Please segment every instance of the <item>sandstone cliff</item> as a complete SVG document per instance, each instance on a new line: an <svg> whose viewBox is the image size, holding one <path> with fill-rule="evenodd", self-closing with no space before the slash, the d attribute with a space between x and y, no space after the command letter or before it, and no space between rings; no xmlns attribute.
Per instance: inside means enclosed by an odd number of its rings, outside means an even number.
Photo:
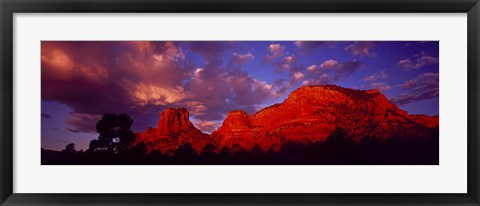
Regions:
<svg viewBox="0 0 480 206"><path fill-rule="evenodd" d="M161 113L157 128L149 128L145 131L137 134L137 142L144 142L149 150L173 151L181 145L187 143L191 144L196 151L200 152L205 145L210 144L218 151L225 147L234 150L244 149L249 150L257 144L265 151L271 148L278 150L284 142L289 141L308 143L323 141L338 128L342 128L348 136L357 142L366 136L373 137L383 140L389 138L426 138L438 132L439 116L432 117L427 115L409 115L392 103L382 94L377 90L355 90L332 85L325 86L304 86L292 92L284 102L265 108L252 115L240 110L229 112L221 126L210 135L204 134L189 121L188 111L184 108L168 109Z"/></svg>

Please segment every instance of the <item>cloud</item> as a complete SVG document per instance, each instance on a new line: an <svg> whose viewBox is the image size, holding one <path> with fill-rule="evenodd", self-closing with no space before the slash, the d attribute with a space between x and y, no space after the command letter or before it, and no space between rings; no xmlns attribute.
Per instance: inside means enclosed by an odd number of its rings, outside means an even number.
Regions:
<svg viewBox="0 0 480 206"><path fill-rule="evenodd" d="M77 133L81 132L92 133L96 133L96 124L101 117L100 115L84 114L72 112L73 113L69 113L68 117L65 122L68 126L67 130L71 132Z"/></svg>
<svg viewBox="0 0 480 206"><path fill-rule="evenodd" d="M89 62L88 64L77 62L65 51L61 49L46 47L48 46L42 46L42 52L41 59L43 71L41 72L52 74L51 78L52 77L58 80L68 80L74 78L81 78L87 81L90 81L94 83L102 83L108 80L108 74L106 69L103 64L99 63L93 63Z"/></svg>
<svg viewBox="0 0 480 206"><path fill-rule="evenodd" d="M194 52L202 55L207 59L213 59L221 55L225 52L225 50L233 46L234 42L216 41L191 41L189 42L188 42L190 50Z"/></svg>
<svg viewBox="0 0 480 206"><path fill-rule="evenodd" d="M305 67L303 64L297 64L298 59L294 54L288 55L282 50L284 56L277 58L272 64L274 67L274 73L286 73L289 78L287 79L277 79L272 87L272 91L277 98L287 92L289 88L296 86L300 83L302 78L304 77L304 73ZM278 46L275 47L278 48Z"/></svg>
<svg viewBox="0 0 480 206"><path fill-rule="evenodd" d="M307 68L307 72L314 72L318 69L317 66L318 65L313 64L315 65L312 65L308 67Z"/></svg>
<svg viewBox="0 0 480 206"><path fill-rule="evenodd" d="M194 95L190 98L193 102L186 103L188 108L195 109L192 113L195 117L205 120L219 120L223 118L223 115L234 109L242 109L248 112L253 112L256 105L273 98L272 85L265 82L257 80L253 78L245 72L231 73L220 72L212 74L204 75L199 78L192 79L185 87ZM206 68L203 72L209 72Z"/></svg>
<svg viewBox="0 0 480 206"><path fill-rule="evenodd" d="M156 114L177 101L184 100L188 97L188 91L182 90L184 82L193 76L195 68L185 60L184 50L173 42L147 42L143 41L113 42L64 41L60 42L52 41L43 41L41 44L42 48L41 75L42 83L41 88L42 100L56 101L65 104L72 109L74 113L82 114L99 115L106 113L126 113L134 119L133 130L142 130L148 125L158 121L158 116L151 114Z"/></svg>
<svg viewBox="0 0 480 206"><path fill-rule="evenodd" d="M308 54L311 53L317 49L323 47L331 47L336 45L336 42L330 41L295 41L294 44L300 51Z"/></svg>
<svg viewBox="0 0 480 206"><path fill-rule="evenodd" d="M305 76L300 72L295 72L294 74L294 78L299 80L300 79L301 79Z"/></svg>
<svg viewBox="0 0 480 206"><path fill-rule="evenodd" d="M186 107L190 114L194 116L200 116L205 115L206 111L208 111L208 108L202 103L198 101L190 101L186 102Z"/></svg>
<svg viewBox="0 0 480 206"><path fill-rule="evenodd" d="M243 73L238 75L232 76L228 78L228 82L231 89L232 94L233 94L231 99L235 102L235 104L241 107L251 113L254 111L254 107L252 105L260 104L272 97L272 93L271 90L273 86L263 81L257 80L251 77L247 73Z"/></svg>
<svg viewBox="0 0 480 206"><path fill-rule="evenodd" d="M285 61L290 64L294 64L296 61L296 57L294 55L290 55L285 57Z"/></svg>
<svg viewBox="0 0 480 206"><path fill-rule="evenodd" d="M439 93L439 77L438 73L422 73L424 74L417 75L417 77L411 80L407 81L398 86L406 92L396 97L391 98L390 101L398 105L403 105L423 100L430 99L438 97Z"/></svg>
<svg viewBox="0 0 480 206"><path fill-rule="evenodd" d="M368 84L375 89L382 91L387 91L392 89L392 87L383 82L376 82Z"/></svg>
<svg viewBox="0 0 480 206"><path fill-rule="evenodd" d="M423 51L421 53L413 56L409 58L401 60L397 63L397 66L403 68L404 70L419 69L425 66L432 65L436 65L439 63L439 59L437 56L433 56Z"/></svg>
<svg viewBox="0 0 480 206"><path fill-rule="evenodd" d="M383 80L387 78L388 78L388 76L384 70L383 70L380 72L374 73L364 78L363 81L367 81L371 82L377 80Z"/></svg>
<svg viewBox="0 0 480 206"><path fill-rule="evenodd" d="M201 120L193 118L192 117L192 122L196 127L202 131L207 133L211 133L219 127L221 123L217 121L211 121Z"/></svg>
<svg viewBox="0 0 480 206"><path fill-rule="evenodd" d="M375 57L378 55L375 53L371 52L371 49L375 46L375 42L367 41L356 41L349 45L350 46L345 47L345 51L346 51L350 52L353 56L366 57Z"/></svg>
<svg viewBox="0 0 480 206"><path fill-rule="evenodd" d="M268 48L269 50L272 54L281 53L284 51L285 47L280 45L281 44L270 44Z"/></svg>
<svg viewBox="0 0 480 206"><path fill-rule="evenodd" d="M190 117L198 120L196 126L206 132L211 132L216 126L214 122L222 121L228 110L241 109L249 113L255 112L258 107L266 102L279 97L277 92L282 89L277 87L262 80L256 79L243 71L243 66L256 58L250 53L238 53L232 51L233 45L227 42L159 42L53 42L43 41L42 46L41 76L42 80L42 100L54 101L67 105L72 111L65 122L68 132L95 132L95 125L99 117L105 113L127 113L134 121L132 127L133 131L142 131L149 126L155 126L158 121L160 112L169 107L186 107L190 112ZM184 48L203 57L203 63L195 65L186 57ZM289 56L282 59L293 64L295 57ZM228 59L224 59L228 50L232 56ZM48 118L44 113L41 118ZM277 52L275 46L272 51Z"/></svg>
<svg viewBox="0 0 480 206"><path fill-rule="evenodd" d="M304 66L300 64L297 64L298 59L296 55L290 54L289 54L285 51L285 47L280 44L276 43L277 44L270 44L267 48L268 52L265 56L263 60L264 63L271 63L274 67L274 71L275 73L279 73L286 72L293 78L294 73L299 71L304 70Z"/></svg>
<svg viewBox="0 0 480 206"><path fill-rule="evenodd" d="M141 106L148 104L159 105L166 105L181 101L192 95L187 92L185 92L183 86L178 86L175 88L167 88L158 86L151 84L145 84L141 81L140 83L132 85L129 89L132 100L136 105Z"/></svg>
<svg viewBox="0 0 480 206"><path fill-rule="evenodd" d="M437 98L439 93L438 90L426 90L426 91L419 93L404 93L397 97L391 98L390 101L400 106L403 105L427 99Z"/></svg>
<svg viewBox="0 0 480 206"><path fill-rule="evenodd" d="M194 73L194 77L199 78L202 73L203 69L204 68L199 68L195 69Z"/></svg>
<svg viewBox="0 0 480 206"><path fill-rule="evenodd" d="M322 85L331 84L333 80L333 78L327 74L325 73L317 73L315 76L306 78L307 80L302 81L303 85Z"/></svg>
<svg viewBox="0 0 480 206"><path fill-rule="evenodd" d="M329 69L333 69L337 67L338 65L339 67L339 62L329 59L331 60L327 60L320 65L321 68Z"/></svg>
<svg viewBox="0 0 480 206"><path fill-rule="evenodd" d="M249 62L253 61L255 59L254 55L250 53L242 54L233 53L233 55L228 64L227 69L228 67L230 71L236 71L240 70L242 66Z"/></svg>
<svg viewBox="0 0 480 206"><path fill-rule="evenodd" d="M275 67L274 72L278 73L287 72L292 74L303 69L303 66L297 64L297 57L293 55L289 55L282 58L276 59L278 60L274 62L271 64Z"/></svg>
<svg viewBox="0 0 480 206"><path fill-rule="evenodd" d="M263 81L254 78L242 70L244 65L249 62L254 60L254 55L250 53L239 54L234 52L232 56L229 60L225 61L222 56L228 47L223 47L223 52L217 52L221 55L213 55L203 54L206 62L202 68L198 68L195 72L194 78L190 79L184 84L184 89L193 95L185 99L190 102L188 106L190 108L200 109L200 111L192 112L192 114L196 119L204 121L216 121L223 120L224 116L228 111L236 109L242 109L249 113L253 113L256 106L272 99L276 98L273 86ZM282 53L282 46L273 44L273 46L269 47L269 51L273 53ZM196 102L195 106L191 102ZM227 62L226 66L223 62Z"/></svg>
<svg viewBox="0 0 480 206"><path fill-rule="evenodd" d="M427 87L438 87L439 85L438 81L439 79L439 75L438 73L428 72L430 73L425 73L417 75L417 77L411 80L407 81L406 81L402 84L399 86L403 89L421 89Z"/></svg>
<svg viewBox="0 0 480 206"><path fill-rule="evenodd" d="M374 74L369 76L368 76L363 79L363 81L373 81L377 80L377 76Z"/></svg>
<svg viewBox="0 0 480 206"><path fill-rule="evenodd" d="M330 59L325 61L319 65L312 65L307 67L304 79L302 83L304 85L321 85L330 84L334 82L349 76L363 67L363 64L356 60L353 60L341 63L332 59Z"/></svg>
<svg viewBox="0 0 480 206"><path fill-rule="evenodd" d="M185 59L185 55L181 47L177 47L173 42L165 42L165 44L161 45L159 46L161 46L160 50L162 50L162 54L163 53L169 58L175 61L183 60Z"/></svg>
<svg viewBox="0 0 480 206"><path fill-rule="evenodd" d="M281 72L286 72L282 79L278 79L271 83L255 78L244 71L244 67L256 58L252 53L237 52L234 43L228 42L150 42L146 41L132 42L54 42L42 41L42 77L42 100L56 101L68 106L72 111L66 123L70 132L93 132L99 116L105 113L127 113L134 121L132 130L142 131L149 126L157 124L160 112L169 107L186 107L190 112L191 117L198 121L197 126L205 131L210 131L214 126L212 122L220 122L230 110L241 109L251 114L269 102L286 94L290 88L303 84L323 84L332 82L347 76L361 68L361 64L355 60L341 63L333 60L307 67L298 63L298 56L285 53L285 47L279 44L272 44L267 48L271 62ZM186 55L192 53L203 61L193 63Z"/></svg>
<svg viewBox="0 0 480 206"><path fill-rule="evenodd" d="M279 45L281 44L275 43L277 44L270 44L267 48L268 52L263 59L264 63L268 63L277 58L282 57L285 55L285 46Z"/></svg>
<svg viewBox="0 0 480 206"><path fill-rule="evenodd" d="M303 65L298 65L297 62L297 56L296 56L292 54L288 54L285 50L285 46L279 45L281 44L275 43L277 44L270 44L267 48L268 52L265 56L263 60L264 63L270 63L272 64L274 68L274 72L277 73L288 72L291 76L295 72L299 72L297 71L303 70Z"/></svg>
<svg viewBox="0 0 480 206"><path fill-rule="evenodd" d="M343 63L340 63L334 60L327 60L320 65L320 66L328 71L330 71L334 74L332 75L333 79L331 80L335 81L348 76L362 68L364 66L359 61L355 60L348 61Z"/></svg>
<svg viewBox="0 0 480 206"><path fill-rule="evenodd" d="M41 87L43 100L57 101L67 105L76 113L83 114L101 115L105 113L127 113L135 120L134 129L143 130L145 126L158 119L157 115L151 115L158 113L168 105L158 103L163 99L170 103L171 97L162 96L161 93L168 94L178 93L183 81L192 76L194 68L185 63L182 48L175 48L174 42L51 42L43 41L42 46L42 83ZM55 59L58 54L69 64L52 64L50 60Z"/></svg>

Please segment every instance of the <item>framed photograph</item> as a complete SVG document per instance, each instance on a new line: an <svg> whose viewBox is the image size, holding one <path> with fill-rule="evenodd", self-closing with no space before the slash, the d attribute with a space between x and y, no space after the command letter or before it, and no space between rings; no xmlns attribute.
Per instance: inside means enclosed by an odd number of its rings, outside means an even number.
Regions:
<svg viewBox="0 0 480 206"><path fill-rule="evenodd" d="M1 205L8 205L269 205L421 205L479 205L479 135L478 131L479 55L479 0L385 1L270 1L151 0L138 2L127 0L60 1L36 0L32 1L1 1L2 30L1 37L2 91L1 157Z"/></svg>

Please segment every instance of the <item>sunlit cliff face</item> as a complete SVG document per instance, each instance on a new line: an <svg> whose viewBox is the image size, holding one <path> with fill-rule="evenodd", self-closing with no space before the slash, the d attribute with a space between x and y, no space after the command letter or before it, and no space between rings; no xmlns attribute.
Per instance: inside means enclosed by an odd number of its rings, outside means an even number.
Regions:
<svg viewBox="0 0 480 206"><path fill-rule="evenodd" d="M326 86L304 86L292 92L284 102L263 109L251 115L241 110L230 111L221 126L209 136L202 133L192 125L188 119L188 112L185 108L168 109L161 113L158 128L150 128L141 133L137 133L137 142L147 143L149 150L159 150L165 152L170 152L182 145L188 143L200 153L207 144L213 145L218 153L222 148L251 150L256 144L265 151L271 149L278 150L282 144L288 141L292 142L311 143L319 141L325 141L327 137L340 128L351 138L356 142L365 137L374 137L382 140L398 137L421 140L429 137L438 132L439 116L417 115L410 115L387 100L385 96L378 90L354 90L331 85Z"/></svg>

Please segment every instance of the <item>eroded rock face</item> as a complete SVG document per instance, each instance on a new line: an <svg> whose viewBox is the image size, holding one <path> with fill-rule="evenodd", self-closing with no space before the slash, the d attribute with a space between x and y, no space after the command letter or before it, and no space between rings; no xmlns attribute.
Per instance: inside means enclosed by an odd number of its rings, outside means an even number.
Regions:
<svg viewBox="0 0 480 206"><path fill-rule="evenodd" d="M155 136L160 137L166 137L177 136L182 133L186 131L193 130L197 130L194 126L189 120L189 112L184 108L168 108L161 113L158 125L155 131Z"/></svg>
<svg viewBox="0 0 480 206"><path fill-rule="evenodd" d="M210 135L204 134L189 121L188 111L184 108L168 109L161 113L158 128L149 128L145 131L137 134L137 141L145 143L150 150L173 151L181 145L187 143L191 144L198 153L205 145L210 144L214 146L216 151L220 151L224 147L234 150L245 149L250 151L256 144L266 151L271 148L278 150L284 142L289 141L309 143L319 141L323 141L334 131L338 128L342 128L348 136L357 142L367 136L373 136L382 140L393 137L414 138L425 138L431 136L436 130L438 133L438 116L434 117L423 115L409 115L404 111L388 101L386 97L377 90L354 90L331 85L325 86L304 86L292 92L284 102L263 109L252 115L240 110L230 112L220 127Z"/></svg>
<svg viewBox="0 0 480 206"><path fill-rule="evenodd" d="M421 115L415 114L417 115L409 115L410 118L414 121L420 124L424 125L428 127L434 128L439 126L439 116L435 116Z"/></svg>
<svg viewBox="0 0 480 206"><path fill-rule="evenodd" d="M157 128L148 127L143 133L136 133L137 139L137 143L143 142L147 147L147 151L157 150L168 153L173 151L185 143L189 143L197 153L200 153L205 145L214 143L212 139L209 135L203 133L192 124L189 119L189 112L184 108L170 108L165 110L161 113Z"/></svg>
<svg viewBox="0 0 480 206"><path fill-rule="evenodd" d="M367 135L382 139L397 137L423 138L431 135L431 129L434 125L438 125L438 117L420 116L410 116L404 111L388 101L386 97L377 90L355 90L329 85L327 86L304 86L292 92L284 102L266 108L250 116L242 115L242 119L248 120L248 124L239 125L235 127L227 120L235 115L229 115L222 126L214 133L216 139L221 139L223 143L235 138L234 142L249 141L258 144L263 148L267 148L285 141L311 142L323 141L338 127L343 128L352 139L357 142ZM240 143L248 149L250 145ZM222 144L228 147L233 143Z"/></svg>
<svg viewBox="0 0 480 206"><path fill-rule="evenodd" d="M220 140L220 145L223 146L227 145L229 146L233 146L233 144L242 142L247 141L245 142L251 141L254 135L251 125L250 118L246 112L242 111L233 111L229 112L221 127L215 132L214 131L214 136L226 137Z"/></svg>
<svg viewBox="0 0 480 206"><path fill-rule="evenodd" d="M251 150L256 143L262 146L261 141L267 141L267 138L263 135L259 134L260 127L257 125L252 125L251 118L246 112L239 110L229 112L221 127L217 130L212 133L212 137L217 141L217 145L220 149L224 147L236 150L237 149L244 149ZM265 146L266 150L269 146Z"/></svg>

